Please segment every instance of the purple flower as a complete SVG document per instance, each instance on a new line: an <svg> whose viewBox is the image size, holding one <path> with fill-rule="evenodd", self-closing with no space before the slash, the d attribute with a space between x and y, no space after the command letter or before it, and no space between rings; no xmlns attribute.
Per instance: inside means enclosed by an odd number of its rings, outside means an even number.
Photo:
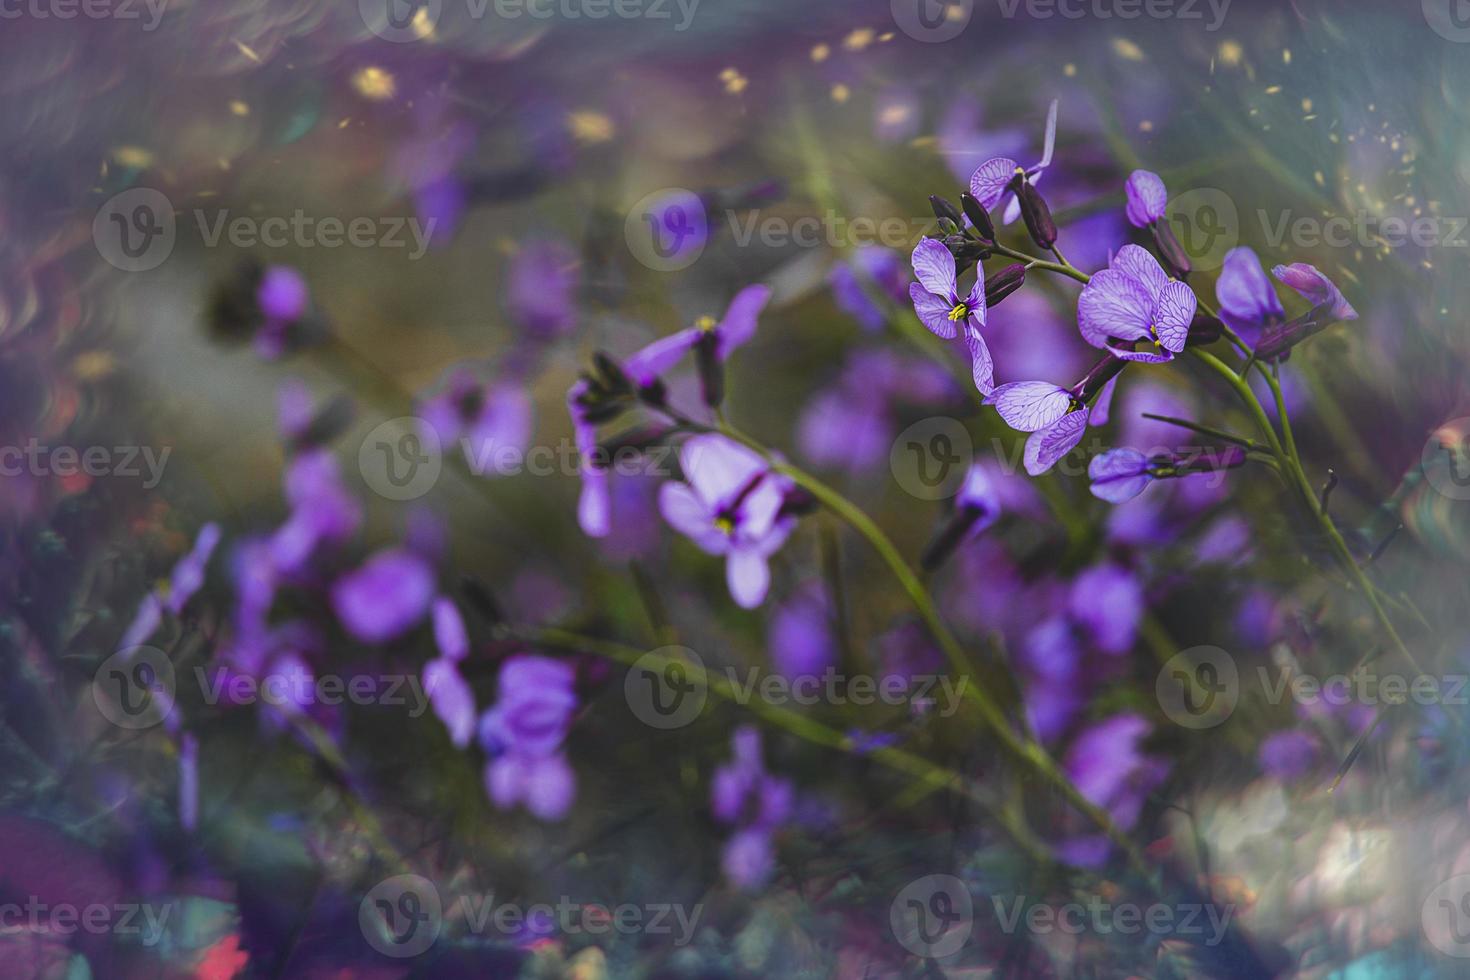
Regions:
<svg viewBox="0 0 1470 980"><path fill-rule="evenodd" d="M1064 760L1063 768L1082 794L1091 802L1107 811L1116 825L1125 830L1136 824L1147 796L1167 776L1168 762L1140 752L1141 742L1150 730L1147 721L1135 714L1122 714L1085 729L1070 748ZM1059 847L1063 856L1077 864L1092 865L1103 863L1109 850L1106 838L1078 838Z"/></svg>
<svg viewBox="0 0 1470 980"><path fill-rule="evenodd" d="M1285 311L1273 285L1267 277L1255 252L1246 245L1231 249L1226 255L1216 286L1216 295L1221 319L1249 344L1254 346L1263 328L1281 322L1285 316Z"/></svg>
<svg viewBox="0 0 1470 980"><path fill-rule="evenodd" d="M211 522L202 527L190 552L178 561L172 570L166 606L167 610L176 616L180 614L189 600L202 586L207 564L221 537L221 530L218 524Z"/></svg>
<svg viewBox="0 0 1470 980"><path fill-rule="evenodd" d="M1137 496L1154 480L1172 478L1233 468L1243 465L1247 458L1244 449L1232 445L1219 453L1163 454L1148 456L1134 449L1124 448L1110 450L1093 458L1089 466L1092 494L1111 503L1122 503Z"/></svg>
<svg viewBox="0 0 1470 980"><path fill-rule="evenodd" d="M608 471L595 464L598 449L596 429L581 401L590 389L589 381L583 379L574 383L568 392L567 402L573 425L575 444L579 458L579 471L581 486L578 507L578 522L584 533L593 538L605 537L610 529L610 514L611 506Z"/></svg>
<svg viewBox="0 0 1470 980"><path fill-rule="evenodd" d="M435 433L441 448L460 441L467 464L478 475L495 475L498 471L498 454L508 452L518 460L530 442L533 425L533 409L529 396L522 386L513 382L505 382L493 385L476 378L468 369L455 370L441 391L419 407L419 417Z"/></svg>
<svg viewBox="0 0 1470 980"><path fill-rule="evenodd" d="M425 692L436 714L449 730L452 743L459 748L467 747L475 730L476 722L474 698L471 689L460 673L456 662L448 657L441 657L430 661L425 666L422 677Z"/></svg>
<svg viewBox="0 0 1470 980"><path fill-rule="evenodd" d="M928 546L921 557L921 565L926 572L936 570L963 543L977 536L996 522L1001 514L1000 496L985 467L977 463L969 468L955 500L954 514Z"/></svg>
<svg viewBox="0 0 1470 980"><path fill-rule="evenodd" d="M898 254L889 249L874 244L861 244L855 248L848 259L836 261L829 274L828 283L837 307L858 321L863 328L871 332L881 331L887 315L869 296L868 289L874 289L900 304L906 298L908 277Z"/></svg>
<svg viewBox="0 0 1470 980"><path fill-rule="evenodd" d="M655 341L627 358L621 366L638 385L648 387L702 341L712 344L715 361L722 362L736 349L749 341L756 331L757 318L769 300L771 292L769 287L757 284L744 288L733 298L722 320L716 321L711 317L702 317L695 325Z"/></svg>
<svg viewBox="0 0 1470 980"><path fill-rule="evenodd" d="M1125 654L1131 650L1136 640L1139 624L1144 614L1145 602L1142 586L1133 572L1114 563L1104 563L1085 570L1073 581L1069 597L1068 608L1073 621L1087 633L1101 652L1115 656Z"/></svg>
<svg viewBox="0 0 1470 980"><path fill-rule="evenodd" d="M489 796L501 809L523 804L539 819L554 820L564 817L575 797L575 776L560 749L577 706L574 671L569 664L540 656L518 655L505 660L499 674L497 703L480 718L479 737L482 748L493 757L486 765L485 782Z"/></svg>
<svg viewBox="0 0 1470 980"><path fill-rule="evenodd" d="M1330 321L1355 320L1359 315L1333 282L1311 264L1295 263L1290 265L1276 265L1271 274L1312 303L1315 311L1322 311Z"/></svg>
<svg viewBox="0 0 1470 980"><path fill-rule="evenodd" d="M1258 759L1262 769L1270 775L1281 781L1291 781L1306 775L1317 764L1320 748L1316 739L1310 734L1293 729L1273 733L1264 740L1259 748Z"/></svg>
<svg viewBox="0 0 1470 980"><path fill-rule="evenodd" d="M1098 272L1084 288L1078 300L1079 329L1085 341L1095 347L1108 350L1123 359L1159 363L1168 361L1184 349L1197 305L1195 294L1186 284L1169 278L1153 255L1138 245L1128 244L1119 250L1108 269ZM1138 340L1151 342L1158 350L1135 352L1131 347Z"/></svg>
<svg viewBox="0 0 1470 980"><path fill-rule="evenodd" d="M980 333L987 316L983 267L977 262L976 279L967 296L961 299L958 294L955 262L948 248L937 240L925 238L913 251L911 261L918 282L910 285L910 295L919 318L931 332L947 340L956 336L956 324L963 324L965 341L971 353L973 379L978 389L987 396L994 389L993 364L990 352Z"/></svg>
<svg viewBox="0 0 1470 980"><path fill-rule="evenodd" d="M1126 215L1130 223L1136 228L1146 228L1165 217L1167 201L1167 192L1163 180L1155 173L1140 169L1132 172L1125 185L1127 200Z"/></svg>
<svg viewBox="0 0 1470 980"><path fill-rule="evenodd" d="M768 558L784 543L794 523L780 514L785 495L784 483L758 454L722 436L711 434L691 437L681 449L681 465L688 483L666 483L660 488L659 504L665 520L708 554L727 556L727 583L735 602L747 610L761 605L769 586Z"/></svg>
<svg viewBox="0 0 1470 980"><path fill-rule="evenodd" d="M983 162L970 178L970 192L987 211L993 210L1003 198L1008 202L1003 217L1004 224L1014 222L1021 213L1020 201L1010 186L1018 173L1023 174L1028 183L1036 184L1051 162L1054 148L1058 107L1058 100L1053 100L1049 107L1045 130L1043 155L1040 161L1030 169L1022 168L1014 159L1007 157L995 157Z"/></svg>
<svg viewBox="0 0 1470 980"><path fill-rule="evenodd" d="M759 731L749 725L739 727L732 735L733 760L717 768L711 782L711 807L716 820L739 829L726 844L723 866L727 876L741 888L751 890L762 887L774 869L771 837L790 818L793 810L794 793L790 782L772 777L765 771L761 757L761 743Z"/></svg>
<svg viewBox="0 0 1470 980"><path fill-rule="evenodd" d="M837 662L837 646L833 631L831 606L824 589L819 583L809 582L775 610L771 615L767 636L767 644L773 665L780 673L788 678L817 675Z"/></svg>
<svg viewBox="0 0 1470 980"><path fill-rule="evenodd" d="M310 307L310 293L304 277L296 270L287 266L273 265L265 268L256 290L255 299L263 320L253 338L256 353L264 359L272 360L282 355L291 343L292 328L305 317Z"/></svg>
<svg viewBox="0 0 1470 980"><path fill-rule="evenodd" d="M1075 719L1086 700L1079 686L1081 653L1071 626L1064 616L1052 616L1026 633L1022 649L1022 666L1028 682L1024 687L1028 722L1039 739L1049 743L1060 737Z"/></svg>
<svg viewBox="0 0 1470 980"><path fill-rule="evenodd" d="M432 608L432 622L435 641L442 657L454 663L463 660L469 652L469 640L463 619L451 599L442 596L434 600Z"/></svg>
<svg viewBox="0 0 1470 980"><path fill-rule="evenodd" d="M578 281L577 256L561 242L546 241L527 244L509 262L506 301L507 313L530 335L551 339L564 335L576 325L576 292Z"/></svg>
<svg viewBox="0 0 1470 980"><path fill-rule="evenodd" d="M338 579L331 588L332 605L342 626L354 637L367 643L382 643L398 637L417 624L428 611L435 593L434 572L421 556L406 550L396 549L378 552L359 567Z"/></svg>
<svg viewBox="0 0 1470 980"><path fill-rule="evenodd" d="M362 517L361 505L343 486L335 457L327 449L315 449L298 454L289 465L284 476L284 494L291 507L291 515L271 538L270 555L277 571L292 573L302 570L321 547L340 543L351 537L359 527Z"/></svg>
<svg viewBox="0 0 1470 980"><path fill-rule="evenodd" d="M184 829L191 831L197 827L198 817L198 741L196 735L185 733L180 736L178 751L179 773L179 796L178 807L180 823Z"/></svg>

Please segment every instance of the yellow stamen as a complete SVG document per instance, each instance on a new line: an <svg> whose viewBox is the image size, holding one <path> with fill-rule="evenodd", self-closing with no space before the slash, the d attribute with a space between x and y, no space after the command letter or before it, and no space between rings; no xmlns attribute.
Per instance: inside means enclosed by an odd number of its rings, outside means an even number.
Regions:
<svg viewBox="0 0 1470 980"><path fill-rule="evenodd" d="M730 518L721 516L717 518L714 523L716 529L727 536L732 535L734 530L734 523Z"/></svg>
<svg viewBox="0 0 1470 980"><path fill-rule="evenodd" d="M717 321L711 316L706 315L698 318L695 322L694 326L699 330L703 332L708 332L713 330L717 325Z"/></svg>
<svg viewBox="0 0 1470 980"><path fill-rule="evenodd" d="M966 304L960 303L955 306L948 314L948 320L956 322L965 319L969 314L969 310Z"/></svg>

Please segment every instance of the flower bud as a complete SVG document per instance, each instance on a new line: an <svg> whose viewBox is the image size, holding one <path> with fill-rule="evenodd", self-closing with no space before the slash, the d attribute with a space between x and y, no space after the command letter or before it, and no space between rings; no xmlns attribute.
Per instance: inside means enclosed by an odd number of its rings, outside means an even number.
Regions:
<svg viewBox="0 0 1470 980"><path fill-rule="evenodd" d="M980 203L972 194L966 192L961 195L961 203L965 214L970 220L979 236L986 241L994 241L995 235L993 224L988 213Z"/></svg>
<svg viewBox="0 0 1470 980"><path fill-rule="evenodd" d="M985 294L987 306L992 307L1017 290L1024 284L1026 276L1025 266L1019 263L1013 263L990 276L985 281Z"/></svg>
<svg viewBox="0 0 1470 980"><path fill-rule="evenodd" d="M1167 221L1158 221L1152 227L1156 243L1166 263L1174 277L1183 281L1193 269L1188 255L1178 241Z"/></svg>
<svg viewBox="0 0 1470 980"><path fill-rule="evenodd" d="M937 195L930 195L929 201L936 218L942 223L947 220L958 227L963 225L963 215L951 202Z"/></svg>
<svg viewBox="0 0 1470 980"><path fill-rule="evenodd" d="M1191 323L1186 346L1205 346L1215 342L1223 335L1224 325L1219 319L1201 311L1197 311Z"/></svg>
<svg viewBox="0 0 1470 980"><path fill-rule="evenodd" d="M1012 182L1012 190L1017 194L1023 220L1032 239L1038 246L1049 251L1057 240L1057 229L1047 204L1033 184L1026 180L1024 174L1018 174Z"/></svg>
<svg viewBox="0 0 1470 980"><path fill-rule="evenodd" d="M702 388L705 404L713 408L720 406L723 400L723 366L718 355L718 339L714 332L706 332L701 335L695 346L695 357Z"/></svg>

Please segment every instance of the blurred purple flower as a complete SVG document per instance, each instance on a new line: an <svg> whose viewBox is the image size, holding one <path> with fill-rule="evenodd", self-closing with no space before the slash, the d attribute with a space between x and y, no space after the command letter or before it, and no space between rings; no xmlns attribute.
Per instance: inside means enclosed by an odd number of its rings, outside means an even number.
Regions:
<svg viewBox="0 0 1470 980"><path fill-rule="evenodd" d="M1274 733L1263 740L1259 748L1258 757L1261 768L1269 775L1284 782L1293 781L1309 773L1318 761L1320 747L1314 736L1300 730L1289 729Z"/></svg>
<svg viewBox="0 0 1470 980"><path fill-rule="evenodd" d="M461 368L454 371L438 394L422 404L418 411L419 417L436 435L442 449L459 442L468 465L477 476L493 476L499 473L504 453L517 463L531 441L533 424L533 405L523 386L513 381L503 381L493 385L477 378L471 371Z"/></svg>
<svg viewBox="0 0 1470 980"><path fill-rule="evenodd" d="M575 444L579 458L579 473L581 484L578 506L578 522L584 533L593 538L606 537L610 528L610 512L609 471L594 464L598 448L596 426L580 402L589 390L589 383L584 379L573 384L567 395L567 405L573 424Z"/></svg>
<svg viewBox="0 0 1470 980"><path fill-rule="evenodd" d="M446 656L429 661L425 666L422 677L424 690L435 713L449 730L452 744L458 748L466 748L475 731L476 717L473 693L461 674L456 661Z"/></svg>
<svg viewBox="0 0 1470 980"><path fill-rule="evenodd" d="M254 337L254 347L258 356L268 360L276 359L284 353L289 343L289 334L292 327L306 315L310 307L310 294L305 279L300 272L288 266L272 265L265 269L256 291L255 298L263 319Z"/></svg>
<svg viewBox="0 0 1470 980"><path fill-rule="evenodd" d="M1255 252L1247 246L1238 246L1226 254L1216 286L1216 295L1221 319L1249 345L1255 346L1264 327L1284 320L1285 312L1280 299L1265 272Z"/></svg>
<svg viewBox="0 0 1470 980"><path fill-rule="evenodd" d="M198 738L190 733L184 733L180 736L178 748L179 775L178 780L178 808L180 824L186 830L192 831L197 828L199 807L198 760Z"/></svg>
<svg viewBox="0 0 1470 980"><path fill-rule="evenodd" d="M1080 685L1081 652L1071 626L1064 616L1053 616L1030 630L1023 641L1021 664L1026 679L1025 700L1029 724L1040 740L1049 743L1061 737L1078 715L1085 701Z"/></svg>
<svg viewBox="0 0 1470 980"><path fill-rule="evenodd" d="M210 521L201 528L190 551L177 562L171 573L166 608L172 614L179 615L189 600L202 587L207 564L221 537L221 530L218 524Z"/></svg>
<svg viewBox="0 0 1470 980"><path fill-rule="evenodd" d="M1063 768L1085 798L1107 812L1118 827L1127 831L1136 824L1148 794L1164 780L1169 768L1167 761L1141 753L1141 742L1150 730L1148 722L1136 714L1122 714L1093 725L1083 731L1072 744L1064 759ZM1110 849L1105 837L1087 837L1067 842L1057 849L1067 859L1085 866L1101 864Z"/></svg>
<svg viewBox="0 0 1470 980"><path fill-rule="evenodd" d="M963 324L963 338L971 353L973 380L980 392L987 395L994 389L992 356L981 334L987 316L983 267L977 262L976 280L967 296L961 300L957 291L957 276L954 258L947 247L937 240L925 238L915 248L910 259L918 282L910 285L909 291L917 315L930 331L944 339L956 337L956 324Z"/></svg>
<svg viewBox="0 0 1470 980"><path fill-rule="evenodd" d="M507 808L523 803L539 819L556 820L565 816L575 797L575 776L560 749L577 706L574 671L568 663L533 655L518 655L505 660L499 674L497 703L479 719L479 742L491 757L484 774L488 794L498 807Z"/></svg>
<svg viewBox="0 0 1470 980"><path fill-rule="evenodd" d="M1079 328L1084 340L1125 360L1159 363L1168 361L1184 349L1197 305L1195 294L1186 284L1169 278L1155 257L1140 246L1127 244L1115 255L1109 268L1096 273L1083 289L1078 302ZM1153 344L1157 351L1132 351L1132 344L1140 340ZM1114 341L1119 341L1127 346L1115 346Z"/></svg>
<svg viewBox="0 0 1470 980"><path fill-rule="evenodd" d="M788 678L819 675L837 662L837 646L833 630L831 605L825 588L818 582L809 582L776 608L771 615L767 635L767 646L775 669Z"/></svg>
<svg viewBox="0 0 1470 980"><path fill-rule="evenodd" d="M469 652L469 641L463 618L451 599L442 596L434 600L432 607L432 622L435 641L441 656L448 661L455 662L463 660Z"/></svg>
<svg viewBox="0 0 1470 980"><path fill-rule="evenodd" d="M271 538L270 559L277 570L290 574L302 571L321 547L343 543L355 534L362 520L362 506L347 490L342 482L336 459L328 449L315 449L299 453L288 466L284 478L284 495L291 508L291 514Z"/></svg>
<svg viewBox="0 0 1470 980"><path fill-rule="evenodd" d="M727 581L732 596L742 608L756 608L764 600L769 584L768 558L785 542L795 522L779 516L786 492L783 482L760 456L741 445L717 434L694 436L684 444L679 458L688 483L665 483L660 490L660 509L666 521L708 554L727 556Z"/></svg>
<svg viewBox="0 0 1470 980"><path fill-rule="evenodd" d="M867 290L872 289L887 297L896 304L902 304L907 297L908 274L898 253L879 245L861 244L854 249L848 258L838 260L829 272L828 282L838 308L858 321L863 328L871 332L880 331L886 321L886 312L874 302Z"/></svg>
<svg viewBox="0 0 1470 980"><path fill-rule="evenodd" d="M1071 587L1068 608L1074 622L1085 631L1099 650L1110 655L1124 655L1132 649L1145 608L1145 601L1141 583L1133 572L1119 565L1109 562L1090 567L1077 576Z"/></svg>
<svg viewBox="0 0 1470 980"><path fill-rule="evenodd" d="M398 637L416 625L427 613L435 593L435 578L433 570L425 559L407 549L379 551L358 568L344 575L333 584L331 591L332 605L342 626L357 639L370 643L382 643Z"/></svg>
<svg viewBox="0 0 1470 980"><path fill-rule="evenodd" d="M577 310L576 295L579 279L576 254L562 242L541 241L525 244L510 261L507 274L506 303L508 315L528 334L542 339L555 339L565 335L575 327Z"/></svg>
<svg viewBox="0 0 1470 980"><path fill-rule="evenodd" d="M736 729L732 736L733 759L715 770L711 783L711 806L715 819L738 828L726 845L723 865L726 875L740 888L753 891L766 883L774 869L772 836L792 815L794 792L790 782L770 776L764 769L759 730L745 724Z"/></svg>

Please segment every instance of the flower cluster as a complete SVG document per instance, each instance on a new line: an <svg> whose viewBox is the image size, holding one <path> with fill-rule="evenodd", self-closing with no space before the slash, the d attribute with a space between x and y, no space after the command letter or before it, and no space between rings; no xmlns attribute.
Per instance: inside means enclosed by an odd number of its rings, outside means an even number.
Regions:
<svg viewBox="0 0 1470 980"><path fill-rule="evenodd" d="M716 820L735 828L735 832L725 845L723 867L731 881L746 889L757 889L766 883L774 869L773 836L792 815L795 793L790 782L769 775L763 767L760 731L750 726L740 726L731 736L733 760L716 769L711 782L711 807Z"/></svg>

